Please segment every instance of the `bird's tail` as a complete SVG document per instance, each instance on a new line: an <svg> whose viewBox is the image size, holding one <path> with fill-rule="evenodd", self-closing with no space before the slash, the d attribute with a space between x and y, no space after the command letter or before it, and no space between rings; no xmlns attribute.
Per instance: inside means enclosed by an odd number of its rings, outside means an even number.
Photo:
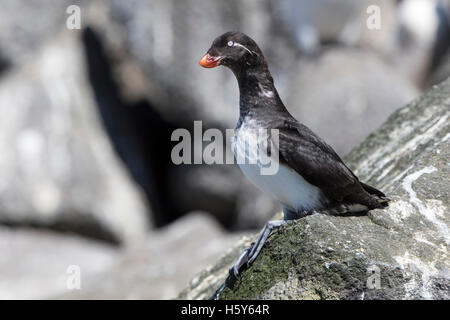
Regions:
<svg viewBox="0 0 450 320"><path fill-rule="evenodd" d="M375 199L376 201L379 205L379 207L387 207L390 200L391 199L387 198L385 194L379 190L371 186L361 182L361 184L365 191L369 193L370 195L375 196Z"/></svg>
<svg viewBox="0 0 450 320"><path fill-rule="evenodd" d="M345 198L343 202L337 204L326 210L328 214L335 215L343 215L350 214L365 213L370 210L379 208L383 208L387 207L390 200L384 193L377 189L373 187L363 183L361 183L361 187L365 190L358 193L354 193L349 197Z"/></svg>

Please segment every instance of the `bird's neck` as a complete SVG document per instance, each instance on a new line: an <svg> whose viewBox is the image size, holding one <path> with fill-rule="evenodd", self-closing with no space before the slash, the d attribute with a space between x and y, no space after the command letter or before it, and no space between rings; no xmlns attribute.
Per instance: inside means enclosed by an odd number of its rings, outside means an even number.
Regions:
<svg viewBox="0 0 450 320"><path fill-rule="evenodd" d="M250 113L255 112L259 109L264 108L270 108L276 110L282 111L286 110L281 100L275 87L273 79L267 67L268 66L261 66L257 68L251 68L239 71L240 72L234 72L238 82L240 94L240 118L244 117Z"/></svg>

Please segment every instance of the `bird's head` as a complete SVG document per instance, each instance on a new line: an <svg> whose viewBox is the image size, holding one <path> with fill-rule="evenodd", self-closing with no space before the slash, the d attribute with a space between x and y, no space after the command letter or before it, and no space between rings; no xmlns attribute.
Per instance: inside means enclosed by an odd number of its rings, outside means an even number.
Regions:
<svg viewBox="0 0 450 320"><path fill-rule="evenodd" d="M212 45L205 55L201 59L199 63L202 67L211 68L221 65L223 65L229 68L234 72L238 72L242 70L259 66L266 64L262 53L255 41L243 33L239 32L227 32L218 37L213 41Z"/></svg>

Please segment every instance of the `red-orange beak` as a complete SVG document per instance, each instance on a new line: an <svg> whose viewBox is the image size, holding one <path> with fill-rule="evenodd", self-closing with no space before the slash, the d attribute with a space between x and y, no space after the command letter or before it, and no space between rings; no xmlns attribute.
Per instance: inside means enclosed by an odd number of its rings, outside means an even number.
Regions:
<svg viewBox="0 0 450 320"><path fill-rule="evenodd" d="M212 56L207 53L207 54L204 55L199 62L200 66L204 67L205 68L212 68L217 66L220 61L221 57L216 57Z"/></svg>

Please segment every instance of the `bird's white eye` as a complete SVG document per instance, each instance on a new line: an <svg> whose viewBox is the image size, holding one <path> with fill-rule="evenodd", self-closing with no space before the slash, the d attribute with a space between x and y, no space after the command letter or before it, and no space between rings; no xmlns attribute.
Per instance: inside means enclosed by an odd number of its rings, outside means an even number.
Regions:
<svg viewBox="0 0 450 320"><path fill-rule="evenodd" d="M234 43L233 41L228 41L227 46L231 47L235 44Z"/></svg>

